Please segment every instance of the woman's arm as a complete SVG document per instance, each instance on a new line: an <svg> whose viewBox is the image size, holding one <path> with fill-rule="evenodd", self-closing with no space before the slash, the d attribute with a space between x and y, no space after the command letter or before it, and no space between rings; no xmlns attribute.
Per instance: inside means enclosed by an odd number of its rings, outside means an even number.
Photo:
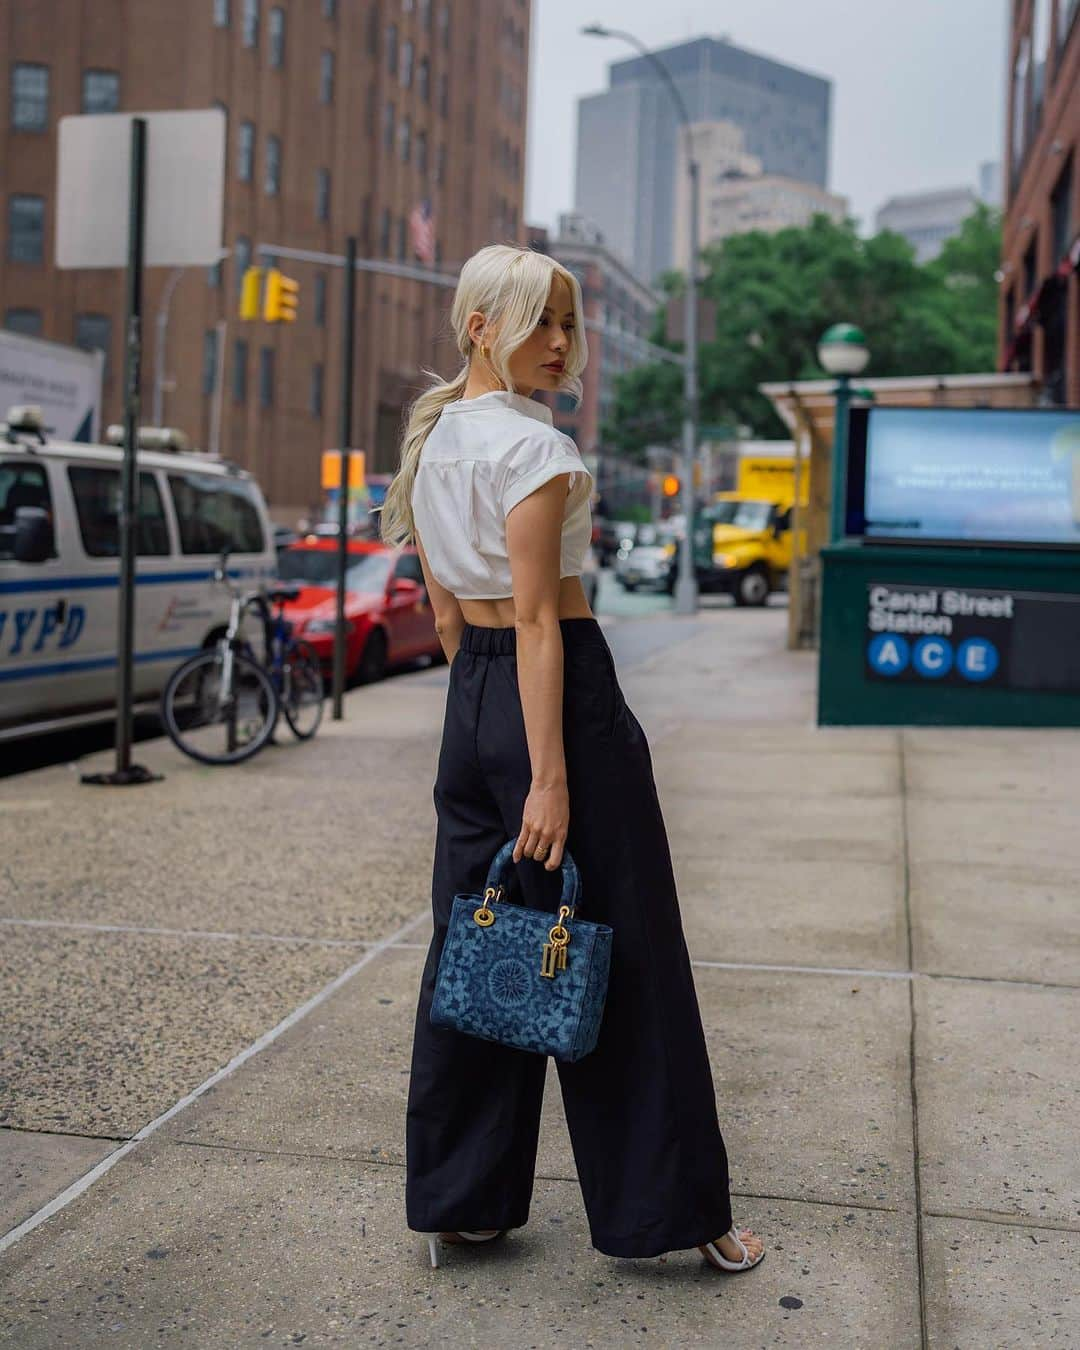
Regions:
<svg viewBox="0 0 1080 1350"><path fill-rule="evenodd" d="M552 872L560 867L569 825L569 801L563 741L563 651L559 617L561 536L570 474L562 473L551 478L507 512L506 535L514 598L518 681L533 779L524 808L521 830L513 855L515 862L531 854L540 841L551 845L544 864Z"/></svg>
<svg viewBox="0 0 1080 1350"><path fill-rule="evenodd" d="M452 663L457 651L465 621L457 598L434 578L418 535L416 535L416 545L429 597L434 613L436 631L448 663Z"/></svg>

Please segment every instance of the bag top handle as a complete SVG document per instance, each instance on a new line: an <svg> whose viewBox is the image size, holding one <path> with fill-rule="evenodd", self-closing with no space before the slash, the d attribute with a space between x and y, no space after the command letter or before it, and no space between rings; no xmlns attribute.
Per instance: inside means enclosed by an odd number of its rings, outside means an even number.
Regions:
<svg viewBox="0 0 1080 1350"><path fill-rule="evenodd" d="M580 898L581 886L579 871L569 852L564 849L561 865L562 885L560 904L569 907L572 911L576 910ZM512 858L517 840L516 836L507 841L496 854L490 866L486 882L486 888L496 888L506 884L504 880L512 863Z"/></svg>

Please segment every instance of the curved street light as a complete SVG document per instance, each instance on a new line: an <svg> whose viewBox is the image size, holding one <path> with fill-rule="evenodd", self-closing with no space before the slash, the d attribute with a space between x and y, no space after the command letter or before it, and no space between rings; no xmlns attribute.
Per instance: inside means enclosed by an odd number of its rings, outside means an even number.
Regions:
<svg viewBox="0 0 1080 1350"><path fill-rule="evenodd" d="M698 588L693 558L694 504L694 472L697 450L699 406L697 374L698 362L698 338L699 168L694 155L690 117L685 103L665 63L633 34L594 23L580 29L583 35L623 40L633 47L659 75L674 103L685 134L690 191L689 216L689 260L686 300L684 312L684 398L681 477L683 485L684 531L683 546L679 552L677 581L674 597L674 612L683 615L695 614L698 609Z"/></svg>

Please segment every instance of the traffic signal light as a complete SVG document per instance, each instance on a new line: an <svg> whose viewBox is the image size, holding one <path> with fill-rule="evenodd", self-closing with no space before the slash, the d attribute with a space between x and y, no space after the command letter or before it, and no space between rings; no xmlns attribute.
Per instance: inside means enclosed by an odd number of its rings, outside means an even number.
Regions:
<svg viewBox="0 0 1080 1350"><path fill-rule="evenodd" d="M680 489L680 481L678 476L669 473L664 475L662 483L663 493L666 497L672 497L678 494Z"/></svg>
<svg viewBox="0 0 1080 1350"><path fill-rule="evenodd" d="M263 316L267 322L295 322L297 315L299 285L297 281L286 276L276 268L270 268L267 273L265 298Z"/></svg>
<svg viewBox="0 0 1080 1350"><path fill-rule="evenodd" d="M255 320L259 317L262 276L262 268L253 266L246 269L243 275L242 281L240 305L240 320Z"/></svg>

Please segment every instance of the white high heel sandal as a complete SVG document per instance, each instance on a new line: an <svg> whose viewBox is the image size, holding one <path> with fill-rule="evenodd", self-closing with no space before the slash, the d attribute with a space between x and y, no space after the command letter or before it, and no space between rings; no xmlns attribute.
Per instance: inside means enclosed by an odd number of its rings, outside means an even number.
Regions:
<svg viewBox="0 0 1080 1350"><path fill-rule="evenodd" d="M455 1230L452 1236L447 1239L452 1243L475 1243L480 1244L493 1241L502 1235L503 1230L499 1230L489 1233L480 1233L463 1230ZM432 1268L436 1270L439 1266L437 1240L442 1234L439 1233L427 1234L429 1254Z"/></svg>
<svg viewBox="0 0 1080 1350"><path fill-rule="evenodd" d="M716 1243L710 1242L700 1246L699 1250L713 1267L727 1273L736 1273L754 1268L764 1259L765 1253L764 1249L756 1258L752 1258L733 1225L727 1236L734 1241L742 1253L742 1259L738 1261L731 1261L724 1257Z"/></svg>

